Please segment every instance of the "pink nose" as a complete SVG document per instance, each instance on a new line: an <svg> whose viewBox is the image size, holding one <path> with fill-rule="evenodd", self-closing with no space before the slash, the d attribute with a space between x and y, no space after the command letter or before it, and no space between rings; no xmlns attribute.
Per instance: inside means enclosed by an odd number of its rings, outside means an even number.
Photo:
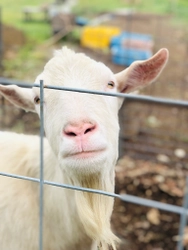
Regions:
<svg viewBox="0 0 188 250"><path fill-rule="evenodd" d="M87 136L93 133L97 128L98 127L94 124L88 123L82 123L78 124L72 124L74 125L70 124L66 125L63 132L65 133L63 134L69 137L75 137L79 136L82 137L87 135Z"/></svg>

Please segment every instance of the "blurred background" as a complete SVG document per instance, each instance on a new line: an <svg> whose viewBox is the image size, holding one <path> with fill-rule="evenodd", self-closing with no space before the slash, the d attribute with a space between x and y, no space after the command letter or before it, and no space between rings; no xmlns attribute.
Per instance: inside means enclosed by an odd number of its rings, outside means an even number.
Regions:
<svg viewBox="0 0 188 250"><path fill-rule="evenodd" d="M43 70L44 64L53 56L53 51L65 45L77 51L85 53L98 61L103 61L115 74L127 67L135 60L144 60L150 57L162 47L167 47L171 55L167 66L155 83L143 90L140 94L163 98L161 103L145 101L126 99L119 115L121 128L120 135L120 157L116 169L116 192L122 194L126 193L171 204L182 206L185 186L185 177L188 172L188 131L187 127L188 119L187 105L180 105L178 101L187 101L188 94L188 0L97 0L93 1L85 0L16 0L1 0L0 7L0 77L32 83L37 75ZM112 218L112 225L115 232L122 240L118 250L128 249L133 250L169 250L176 249L179 229L179 216L153 208L135 205L116 200L114 212ZM39 124L38 117L34 114L26 113L13 107L1 97L0 102L0 129L28 133L39 134ZM186 227L183 242L184 248L188 250L188 227ZM175 102L170 105L166 103L166 99L171 99Z"/></svg>

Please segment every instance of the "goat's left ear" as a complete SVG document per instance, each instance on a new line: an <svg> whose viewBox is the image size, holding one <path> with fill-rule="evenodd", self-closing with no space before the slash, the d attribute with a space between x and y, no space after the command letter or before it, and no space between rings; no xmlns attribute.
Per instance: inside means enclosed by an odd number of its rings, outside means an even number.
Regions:
<svg viewBox="0 0 188 250"><path fill-rule="evenodd" d="M124 93L128 93L134 91L138 89L146 86L152 82L159 76L166 64L167 63L169 54L167 49L160 49L154 56L147 60L143 61L136 61L130 65L131 66L124 70L119 73L115 74L116 79L118 84L118 88L119 92Z"/></svg>
<svg viewBox="0 0 188 250"><path fill-rule="evenodd" d="M9 86L0 85L0 97L1 95L4 97L10 102L14 105L27 111L36 112L32 95L32 90L30 89L22 88L15 85L7 85Z"/></svg>

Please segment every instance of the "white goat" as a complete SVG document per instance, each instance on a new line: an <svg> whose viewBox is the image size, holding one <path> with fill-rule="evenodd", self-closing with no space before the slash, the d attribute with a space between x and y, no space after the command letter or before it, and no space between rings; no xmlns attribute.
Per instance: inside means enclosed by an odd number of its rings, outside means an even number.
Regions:
<svg viewBox="0 0 188 250"><path fill-rule="evenodd" d="M114 168L118 155L118 135L119 131L118 112L123 100L115 97L103 96L44 89L44 115L45 131L47 139L44 140L44 176L46 180L114 192ZM57 188L50 186L44 186L44 226L43 230L44 236L43 240L44 250L82 250L97 249L97 245L102 249L115 248L117 238L112 232L110 226L110 219L113 207L113 199L105 196L83 192ZM160 74L168 59L168 53L167 49L162 49L149 60L134 62L130 67L115 75L104 64L95 61L80 53L76 53L66 48L55 52L55 56L46 64L43 72L37 77L36 84L43 78L45 85L54 85L102 91L113 93L119 92L126 93L133 91L150 83ZM38 250L39 191L37 183L0 176L0 250ZM8 132L0 132L0 171L39 178L39 136L25 135ZM26 89L15 86L6 86L0 85L0 94L17 106L28 111L36 112L40 115L40 108L39 88Z"/></svg>

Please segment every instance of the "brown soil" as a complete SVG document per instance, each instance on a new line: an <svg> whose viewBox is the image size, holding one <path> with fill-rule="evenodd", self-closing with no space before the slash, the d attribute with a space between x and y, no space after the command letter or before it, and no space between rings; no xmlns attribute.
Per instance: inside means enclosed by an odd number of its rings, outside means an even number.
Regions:
<svg viewBox="0 0 188 250"><path fill-rule="evenodd" d="M8 50L12 51L16 50L22 46L26 43L26 38L23 32L11 26L5 25L3 25L2 28L3 50L5 54L6 52L7 54Z"/></svg>
<svg viewBox="0 0 188 250"><path fill-rule="evenodd" d="M171 250L176 249L178 235L179 223L180 218L177 214L173 214L168 212L160 211L154 208L148 208L144 206L136 205L117 200L116 199L114 212L112 218L112 224L115 231L122 240L119 250L123 250L127 249L134 250L140 250L144 249L151 250ZM125 194L125 193L170 204L182 206L182 202L184 193L185 179L185 174L187 174L187 170L183 169L179 166L172 168L159 163L154 163L150 161L138 160L134 160L127 156L120 160L116 168L116 193ZM183 243L187 244L186 235Z"/></svg>

